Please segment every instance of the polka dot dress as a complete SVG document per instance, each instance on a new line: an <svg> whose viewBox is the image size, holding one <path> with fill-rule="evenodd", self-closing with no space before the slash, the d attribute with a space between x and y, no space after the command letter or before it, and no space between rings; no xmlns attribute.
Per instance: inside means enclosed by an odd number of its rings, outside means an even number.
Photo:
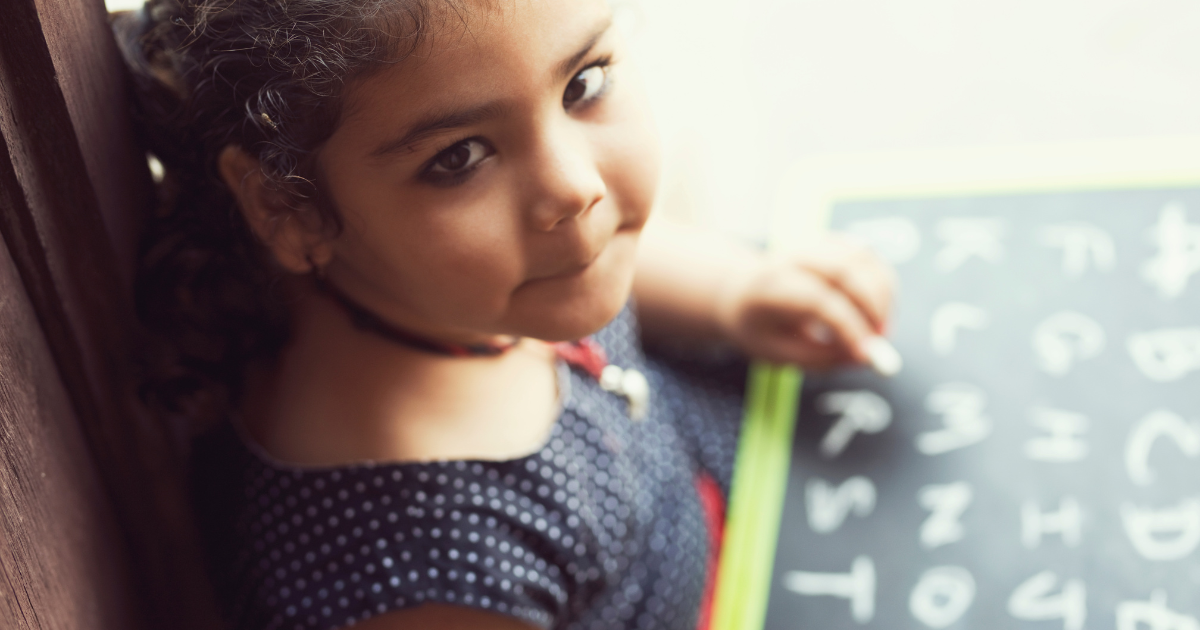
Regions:
<svg viewBox="0 0 1200 630"><path fill-rule="evenodd" d="M631 420L624 398L603 390L588 373L559 364L564 408L546 444L534 455L506 461L450 461L430 463L367 463L334 467L292 467L272 460L228 424L198 440L194 456L193 486L217 586L234 628L305 630L342 628L379 614L432 602L470 607L516 617L542 629L694 629L707 575L708 531L694 480L702 469L728 490L745 372L690 374L647 359L637 345L636 320L628 309L595 336L614 366L637 369L647 376L653 393L645 419Z"/></svg>

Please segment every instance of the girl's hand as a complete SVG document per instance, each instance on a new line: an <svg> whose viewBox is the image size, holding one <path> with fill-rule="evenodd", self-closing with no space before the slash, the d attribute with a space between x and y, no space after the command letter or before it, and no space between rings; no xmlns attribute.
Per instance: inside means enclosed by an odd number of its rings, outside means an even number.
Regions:
<svg viewBox="0 0 1200 630"><path fill-rule="evenodd" d="M794 363L809 369L825 369L848 363L868 363L868 358L862 344L872 337L885 334L892 304L895 282L894 272L867 249L836 235L830 235L802 254L782 259L767 259L758 268L730 279L719 296L717 318L725 336L753 357L777 363Z"/></svg>

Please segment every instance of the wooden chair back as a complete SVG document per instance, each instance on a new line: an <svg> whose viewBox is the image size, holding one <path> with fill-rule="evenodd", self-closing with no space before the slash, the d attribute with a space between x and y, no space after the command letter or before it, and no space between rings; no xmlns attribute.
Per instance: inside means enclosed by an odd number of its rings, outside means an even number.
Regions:
<svg viewBox="0 0 1200 630"><path fill-rule="evenodd" d="M210 629L218 627L184 490L181 440L173 440L165 425L137 404L133 345L139 337L130 292L139 226L154 197L145 157L134 140L127 107L126 78L101 0L5 0L0 21L0 332L0 628L123 629L152 628Z"/></svg>

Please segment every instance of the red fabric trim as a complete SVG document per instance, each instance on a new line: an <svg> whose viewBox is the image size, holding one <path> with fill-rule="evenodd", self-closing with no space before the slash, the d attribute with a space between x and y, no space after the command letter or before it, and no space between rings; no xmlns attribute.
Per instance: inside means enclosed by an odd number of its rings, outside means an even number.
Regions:
<svg viewBox="0 0 1200 630"><path fill-rule="evenodd" d="M709 538L709 550L706 573L706 584L697 623L697 630L706 630L710 627L717 580L725 514L725 500L716 481L705 472L700 472L694 480L705 516Z"/></svg>
<svg viewBox="0 0 1200 630"><path fill-rule="evenodd" d="M603 348L591 338L587 337L574 342L562 342L554 344L555 353L569 364L580 367L599 382L603 370L608 364L607 358Z"/></svg>
<svg viewBox="0 0 1200 630"><path fill-rule="evenodd" d="M709 541L709 550L706 566L706 580L697 623L697 630L709 630L718 572L725 517L725 501L718 484L708 473L702 471L695 477L695 485L704 514ZM554 343L555 353L569 364L579 367L598 380L608 363L606 355L602 347L589 337L573 342Z"/></svg>

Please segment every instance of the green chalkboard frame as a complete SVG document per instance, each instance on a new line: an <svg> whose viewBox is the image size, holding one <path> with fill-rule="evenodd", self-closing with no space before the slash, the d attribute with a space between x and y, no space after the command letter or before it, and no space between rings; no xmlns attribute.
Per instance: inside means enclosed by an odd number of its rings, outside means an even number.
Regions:
<svg viewBox="0 0 1200 630"><path fill-rule="evenodd" d="M835 202L1039 192L1184 187L1200 186L1200 137L1107 140L1090 142L909 152L833 155L796 162L784 172L776 197L768 248L782 254L796 252L824 231ZM763 627L791 455L792 438L803 378L802 372L793 367L756 363L750 368L744 414L728 510L710 630L757 630Z"/></svg>

